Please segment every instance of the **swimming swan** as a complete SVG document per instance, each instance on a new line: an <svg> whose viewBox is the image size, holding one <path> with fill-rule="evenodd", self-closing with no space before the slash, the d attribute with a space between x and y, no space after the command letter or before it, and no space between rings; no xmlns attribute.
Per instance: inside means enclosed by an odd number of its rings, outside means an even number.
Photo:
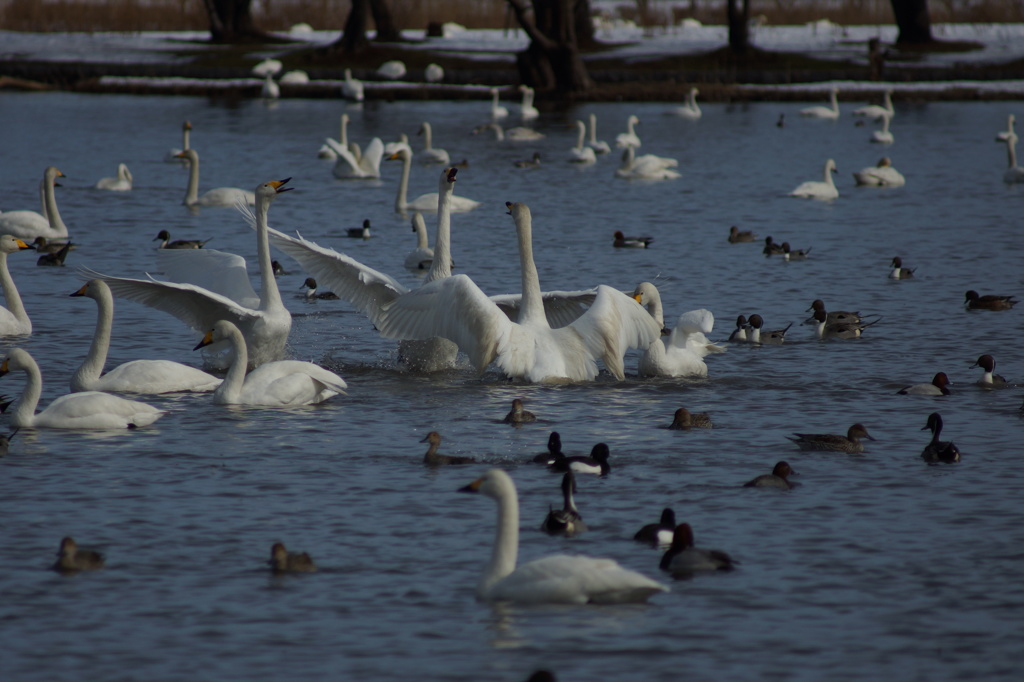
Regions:
<svg viewBox="0 0 1024 682"><path fill-rule="evenodd" d="M881 116L882 128L879 130L873 131L872 136L870 141L874 143L891 144L894 142L894 137L889 128L891 117L889 116Z"/></svg>
<svg viewBox="0 0 1024 682"><path fill-rule="evenodd" d="M212 391L221 384L221 379L193 367L169 360L135 360L120 365L101 376L108 355L114 311L113 297L107 284L103 280L95 279L88 282L70 296L91 298L96 301L98 308L97 322L93 340L85 360L72 377L70 385L71 392L92 391L123 392L143 394L155 394L185 392L205 392Z"/></svg>
<svg viewBox="0 0 1024 682"><path fill-rule="evenodd" d="M96 189L100 189L114 191L129 191L132 189L133 177L126 164L122 163L118 165L117 177L105 177L100 179L95 186Z"/></svg>
<svg viewBox="0 0 1024 682"><path fill-rule="evenodd" d="M533 104L535 92L532 88L526 85L520 85L518 89L522 92L522 101L520 111L521 119L527 121L535 119L539 117L539 110Z"/></svg>
<svg viewBox="0 0 1024 682"><path fill-rule="evenodd" d="M1007 136L1004 141L1007 147L1008 163L1008 168L1004 174L1004 182L1008 184L1024 183L1024 169L1017 165L1015 146L1018 139L1015 133ZM2 221L3 216L0 216L0 221Z"/></svg>
<svg viewBox="0 0 1024 682"><path fill-rule="evenodd" d="M589 133L588 146L594 149L596 154L604 154L610 152L610 148L607 142L597 139L596 128L596 114L591 113L589 116Z"/></svg>
<svg viewBox="0 0 1024 682"><path fill-rule="evenodd" d="M448 152L443 149L432 147L432 128L430 122L423 122L418 133L424 135L424 143L425 147L422 153L426 163L430 164L434 163L449 164L450 160Z"/></svg>
<svg viewBox="0 0 1024 682"><path fill-rule="evenodd" d="M800 110L801 116L824 119L835 120L839 119L840 113L837 99L838 87L832 86L830 93L830 106L827 107L819 105L806 108Z"/></svg>
<svg viewBox="0 0 1024 682"><path fill-rule="evenodd" d="M435 213L438 209L438 193L429 193L421 195L411 202L407 200L409 178L411 171L413 153L409 147L403 147L387 158L391 160L400 159L403 164L401 177L395 202L395 212L404 214L411 210L427 213ZM479 206L481 203L464 197L454 196L450 197L450 209L453 213L470 211Z"/></svg>
<svg viewBox="0 0 1024 682"><path fill-rule="evenodd" d="M623 152L621 164L616 171L616 176L627 179L652 180L658 180L675 179L681 177L679 173L671 169L678 166L678 160L666 157L661 157L651 154L646 154L636 157L634 147L626 147Z"/></svg>
<svg viewBox="0 0 1024 682"><path fill-rule="evenodd" d="M274 277L267 234L267 215L270 204L278 194L292 189L283 186L288 180L270 181L257 187L255 213L245 209L256 230L261 289L259 295L253 290L246 271L245 260L239 256L209 249L187 250L157 250L161 268L171 281L144 280L108 276L89 270L83 271L87 276L104 280L115 295L170 313L200 333L210 330L218 320L228 319L240 328L246 340L249 362L254 366L282 357L291 326L291 315L283 303Z"/></svg>
<svg viewBox="0 0 1024 682"><path fill-rule="evenodd" d="M340 376L313 363L293 360L281 360L264 363L246 375L247 360L245 339L237 326L226 320L218 320L195 348L196 350L220 341L228 341L234 350L233 360L222 384L213 393L213 403L219 404L273 406L293 406L317 404L343 392L347 385Z"/></svg>
<svg viewBox="0 0 1024 682"><path fill-rule="evenodd" d="M63 241L68 239L68 230L61 217L57 207L54 189L56 177L65 177L63 173L55 167L51 166L45 169L40 187L44 212L42 214L29 210L17 210L0 213L0 235L7 234L30 242L40 235L50 240Z"/></svg>
<svg viewBox="0 0 1024 682"><path fill-rule="evenodd" d="M708 354L725 352L724 348L711 343L705 335L712 332L714 320L713 314L704 308L683 313L668 338L655 340L644 352L638 364L639 376L660 376L665 377L694 376L705 377L709 373L703 358ZM636 287L633 298L646 308L659 327L664 327L663 311L660 293L651 282L642 282Z"/></svg>
<svg viewBox="0 0 1024 682"><path fill-rule="evenodd" d="M42 379L38 365L27 351L13 347L0 365L0 377L14 370L23 370L28 378L26 387L11 417L10 425L20 428L114 429L147 426L166 413L147 404L96 391L67 394L56 399L39 413L35 413L42 390Z"/></svg>
<svg viewBox="0 0 1024 682"><path fill-rule="evenodd" d="M352 77L351 69L346 68L344 72L345 77L342 83L342 93L345 98L358 102L362 102L365 96L363 82Z"/></svg>
<svg viewBox="0 0 1024 682"><path fill-rule="evenodd" d="M33 248L23 240L7 235L1 235L0 240L0 287L2 287L7 307L0 307L0 336L17 335L27 335L32 333L32 324L26 312L18 291L8 269L7 258L8 254Z"/></svg>
<svg viewBox="0 0 1024 682"><path fill-rule="evenodd" d="M467 354L477 371L482 372L494 359L507 376L534 382L590 381L598 375L597 359L601 359L610 373L620 380L624 377L623 356L627 348L647 347L660 336L660 328L640 305L613 287L598 286L592 306L568 326L553 329L545 314L544 299L533 257L531 212L526 204L506 202L514 219L519 243L522 295L517 321L513 322L467 275L458 275L432 282L383 306L384 312L377 326L384 336L402 339L418 339L439 336L452 340Z"/></svg>
<svg viewBox="0 0 1024 682"><path fill-rule="evenodd" d="M641 574L621 566L612 559L597 559L583 556L553 555L532 561L517 568L519 513L516 488L508 474L498 469L494 469L459 491L483 494L496 500L498 504L497 535L491 558L477 586L476 595L481 601L506 601L529 604L559 603L564 604L610 604L643 602L658 593L668 591L665 586Z"/></svg>
<svg viewBox="0 0 1024 682"><path fill-rule="evenodd" d="M412 218L412 230L417 236L417 247L405 257L404 265L407 269L416 270L429 270L432 264L434 253L433 249L429 247L428 236L424 220L421 213L415 212Z"/></svg>
<svg viewBox="0 0 1024 682"><path fill-rule="evenodd" d="M634 115L630 115L627 120L627 132L618 134L615 141L618 148L637 147L641 147L641 140L635 132L634 126L639 123L638 117Z"/></svg>
<svg viewBox="0 0 1024 682"><path fill-rule="evenodd" d="M585 145L586 129L586 125L582 120L577 120L575 124L578 132L577 145L569 149L569 161L573 163L588 164L596 162L595 150L591 147Z"/></svg>
<svg viewBox="0 0 1024 682"><path fill-rule="evenodd" d="M905 185L905 178L901 173L891 166L891 160L887 157L882 157L876 166L865 168L858 172L853 173L857 185L864 186L871 186L894 187Z"/></svg>
<svg viewBox="0 0 1024 682"><path fill-rule="evenodd" d="M883 106L875 105L870 105L856 109L851 113L855 116L863 116L874 119L885 117L891 118L895 116L895 112L891 98L892 93L892 89L887 89L883 95Z"/></svg>
<svg viewBox="0 0 1024 682"><path fill-rule="evenodd" d="M490 88L490 92L492 99L490 111L492 119L499 119L508 117L509 113L507 108L499 104L499 90L495 87Z"/></svg>
<svg viewBox="0 0 1024 682"><path fill-rule="evenodd" d="M807 181L801 184L788 194L790 196L804 198L810 198L824 200L836 199L839 195L838 191L833 182L832 174L837 171L835 163L833 159L828 159L824 166L823 177L823 181Z"/></svg>
<svg viewBox="0 0 1024 682"><path fill-rule="evenodd" d="M189 164L189 179L185 196L182 203L186 206L191 207L197 206L224 207L234 206L236 202L240 199L251 205L255 203L254 193L233 187L223 187L210 190L200 196L198 192L199 180L199 156L197 150L189 149L182 152L179 156L187 160Z"/></svg>
<svg viewBox="0 0 1024 682"><path fill-rule="evenodd" d="M684 104L671 110L673 115L689 120L698 120L702 117L702 112L696 101L696 97L699 91L696 87L692 87L688 93Z"/></svg>

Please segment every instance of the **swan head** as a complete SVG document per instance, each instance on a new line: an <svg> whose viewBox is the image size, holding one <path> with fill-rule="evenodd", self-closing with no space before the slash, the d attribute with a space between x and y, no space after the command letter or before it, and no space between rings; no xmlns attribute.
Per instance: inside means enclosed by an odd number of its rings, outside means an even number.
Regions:
<svg viewBox="0 0 1024 682"><path fill-rule="evenodd" d="M22 240L16 237L9 235L0 236L0 252L8 254L23 250L32 249L33 247Z"/></svg>
<svg viewBox="0 0 1024 682"><path fill-rule="evenodd" d="M627 124L638 125L640 122L639 118L635 115L630 115L627 120Z"/></svg>
<svg viewBox="0 0 1024 682"><path fill-rule="evenodd" d="M837 173L837 169L835 161L832 159L827 159L825 166L827 170L833 173Z"/></svg>
<svg viewBox="0 0 1024 682"><path fill-rule="evenodd" d="M412 151L408 146L399 144L397 150L387 157L390 160L402 160L403 162L412 158Z"/></svg>
<svg viewBox="0 0 1024 682"><path fill-rule="evenodd" d="M69 295L71 297L88 297L97 300L105 291L107 298L111 296L107 283L101 279L93 279L88 281L77 290Z"/></svg>
<svg viewBox="0 0 1024 682"><path fill-rule="evenodd" d="M423 122L419 130L418 131L417 135L421 135L426 132L430 132L431 128L431 124L428 122Z"/></svg>
<svg viewBox="0 0 1024 682"><path fill-rule="evenodd" d="M530 216L530 209L526 204L519 202L506 202L507 212L510 215L517 221L524 218L529 220Z"/></svg>
<svg viewBox="0 0 1024 682"><path fill-rule="evenodd" d="M9 350L7 355L0 364L0 378L12 371L25 369L34 366L36 364L27 351L19 348L13 348Z"/></svg>
<svg viewBox="0 0 1024 682"><path fill-rule="evenodd" d="M281 180L276 180L263 183L257 187L255 193L257 197L261 197L267 200L271 200L279 194L294 189L294 188L283 186L290 181L291 177Z"/></svg>
<svg viewBox="0 0 1024 682"><path fill-rule="evenodd" d="M192 129L192 124L187 120L183 122L182 130L185 131L191 131Z"/></svg>
<svg viewBox="0 0 1024 682"><path fill-rule="evenodd" d="M190 148L179 153L175 155L175 158L180 158L185 159L191 164L198 163L199 159L198 153L193 149Z"/></svg>
<svg viewBox="0 0 1024 682"><path fill-rule="evenodd" d="M503 497L509 494L515 497L515 486L510 476L504 471L500 469L491 469L482 476L471 483L463 487L458 489L458 492L477 493L496 499Z"/></svg>
<svg viewBox="0 0 1024 682"><path fill-rule="evenodd" d="M880 168L891 167L891 161L889 157L883 157L878 161L877 167Z"/></svg>
<svg viewBox="0 0 1024 682"><path fill-rule="evenodd" d="M192 349L195 351L223 340L235 334L241 333L238 329L232 322L225 320L220 320L215 323L213 328L205 333L201 341Z"/></svg>
<svg viewBox="0 0 1024 682"><path fill-rule="evenodd" d="M44 177L47 183L53 182L55 178L60 177L67 177L60 170L53 166L50 166L45 169L44 173Z"/></svg>

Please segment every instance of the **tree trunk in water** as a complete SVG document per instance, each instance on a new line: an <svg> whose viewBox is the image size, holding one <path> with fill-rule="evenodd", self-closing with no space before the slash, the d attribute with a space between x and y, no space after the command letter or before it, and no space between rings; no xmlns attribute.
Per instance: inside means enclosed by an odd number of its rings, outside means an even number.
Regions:
<svg viewBox="0 0 1024 682"><path fill-rule="evenodd" d="M928 4L927 0L890 0L894 14L894 18L899 30L897 45L906 44L925 44L933 41Z"/></svg>
<svg viewBox="0 0 1024 682"><path fill-rule="evenodd" d="M727 0L727 21L729 29L729 47L734 54L742 56L748 52L749 44L749 0L742 0L742 7L737 6L738 0Z"/></svg>
<svg viewBox="0 0 1024 682"><path fill-rule="evenodd" d="M563 97L570 97L574 94L588 91L594 86L581 57L576 29L580 0L533 0L531 17L529 4L524 0L508 0L521 26L531 39L530 47L516 56L521 79L524 83L542 92L556 93Z"/></svg>
<svg viewBox="0 0 1024 682"><path fill-rule="evenodd" d="M264 33L256 29L252 21L250 8L251 0L204 0L210 24L211 39L215 42L227 43L260 40L266 37Z"/></svg>

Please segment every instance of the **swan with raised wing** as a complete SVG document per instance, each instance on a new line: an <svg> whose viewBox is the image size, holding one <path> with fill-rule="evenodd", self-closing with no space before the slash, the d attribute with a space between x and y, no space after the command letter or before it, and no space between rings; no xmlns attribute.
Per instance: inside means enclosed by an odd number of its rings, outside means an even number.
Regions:
<svg viewBox="0 0 1024 682"><path fill-rule="evenodd" d="M195 348L197 350L217 342L228 341L234 350L233 359L224 381L214 390L213 401L216 404L272 406L293 406L317 404L343 392L347 385L340 376L311 362L288 360L281 360L264 363L247 374L246 342L237 326L226 320L218 320Z"/></svg>
<svg viewBox="0 0 1024 682"><path fill-rule="evenodd" d="M401 177L395 202L395 212L404 214L410 211L420 211L426 213L435 213L438 209L438 193L427 193L419 196L411 202L407 201L409 179L411 172L413 153L409 147L403 147L390 156L388 160L401 160L403 164ZM450 199L450 211L454 213L470 211L479 206L480 202L463 197L453 195Z"/></svg>
<svg viewBox="0 0 1024 682"><path fill-rule="evenodd" d="M23 335L32 334L32 323L26 312L18 291L8 269L7 258L8 254L33 248L28 243L10 235L1 235L0 240L0 287L2 287L7 307L0 307L0 336Z"/></svg>
<svg viewBox="0 0 1024 682"><path fill-rule="evenodd" d="M697 87L691 87L688 93L684 104L671 110L672 114L681 118L689 120L698 120L702 117L702 112L696 100L696 96L700 93Z"/></svg>
<svg viewBox="0 0 1024 682"><path fill-rule="evenodd" d="M805 117L833 120L838 120L840 113L837 97L839 89L834 85L830 90L830 106L826 106L818 105L805 108L800 110L800 114Z"/></svg>
<svg viewBox="0 0 1024 682"><path fill-rule="evenodd" d="M822 181L806 181L795 188L789 195L794 197L824 200L829 200L836 199L839 195L838 190L835 185L831 174L837 172L835 163L833 159L827 159L824 166Z"/></svg>
<svg viewBox="0 0 1024 682"><path fill-rule="evenodd" d="M353 143L346 145L338 143L330 138L325 138L325 145L335 154L336 162L332 170L332 174L339 179L375 179L380 177L380 163L384 155L385 145L379 137L374 137L367 146L365 150L360 151L359 147Z"/></svg>
<svg viewBox="0 0 1024 682"><path fill-rule="evenodd" d="M517 566L519 523L519 510L516 488L510 476L500 469L492 469L482 477L462 488L460 492L479 493L494 499L498 505L497 532L491 558L477 586L476 595L482 601L505 601L528 604L611 604L644 602L654 595L668 590L665 586L639 573L623 567L613 560L574 555L552 555Z"/></svg>
<svg viewBox="0 0 1024 682"><path fill-rule="evenodd" d="M652 376L671 377L688 376L705 377L709 373L704 358L707 354L725 352L725 348L711 343L706 335L712 332L714 321L713 314L704 308L687 312L680 316L675 327L667 338L657 339L645 350L638 364L638 375L648 377ZM642 282L636 287L633 298L646 308L659 327L664 327L662 301L658 290L651 282Z"/></svg>
<svg viewBox="0 0 1024 682"><path fill-rule="evenodd" d="M17 210L0 213L0 235L7 234L29 242L40 236L55 241L66 241L68 237L68 230L61 217L57 207L54 188L56 177L66 177L57 167L50 166L45 169L40 187L42 198L43 214L30 210Z"/></svg>
<svg viewBox="0 0 1024 682"><path fill-rule="evenodd" d="M598 286L591 308L566 326L553 329L547 318L537 270L533 257L531 212L526 204L506 202L515 223L520 253L522 296L517 321L513 322L467 275L458 275L430 283L386 305L377 327L384 336L401 339L421 339L439 336L453 340L467 355L480 373L494 360L508 377L534 382L592 381L598 374L597 359L602 360L607 370L617 379L624 379L623 356L627 348L645 348L659 338L660 328L640 305L620 291L608 286Z"/></svg>
<svg viewBox="0 0 1024 682"><path fill-rule="evenodd" d="M199 155L195 149L189 149L182 152L179 156L187 160L189 167L189 178L185 196L182 203L189 207L201 206L212 207L233 207L237 201L243 200L250 205L255 204L255 197L253 192L249 192L235 187L222 187L209 190L202 195L198 195L199 179Z"/></svg>
<svg viewBox="0 0 1024 682"><path fill-rule="evenodd" d="M27 351L19 348L12 348L0 365L0 377L14 370L23 370L27 376L27 384L11 416L10 425L20 428L51 428L103 430L142 427L154 422L166 413L145 403L121 398L104 392L92 391L68 394L55 399L42 412L35 413L42 391L42 378L38 365Z"/></svg>
<svg viewBox="0 0 1024 682"><path fill-rule="evenodd" d="M289 179L266 182L256 188L256 205L254 214L241 201L239 205L255 225L261 290L258 296L249 281L244 257L209 249L175 250L159 249L158 253L161 269L172 281L144 280L109 276L85 270L87 276L106 281L114 295L141 303L173 315L198 332L205 333L219 320L226 319L238 326L246 340L249 362L253 367L282 357L291 326L291 315L283 303L273 272L268 240L267 216L270 204L278 194L292 189L284 187Z"/></svg>
<svg viewBox="0 0 1024 682"><path fill-rule="evenodd" d="M71 392L92 391L123 392L143 394L155 394L185 392L211 392L221 384L221 379L194 367L167 360L135 360L120 365L106 373L102 373L109 351L114 310L113 297L107 284L103 280L95 279L88 282L69 296L91 298L97 302L98 316L94 337L87 356L70 381Z"/></svg>

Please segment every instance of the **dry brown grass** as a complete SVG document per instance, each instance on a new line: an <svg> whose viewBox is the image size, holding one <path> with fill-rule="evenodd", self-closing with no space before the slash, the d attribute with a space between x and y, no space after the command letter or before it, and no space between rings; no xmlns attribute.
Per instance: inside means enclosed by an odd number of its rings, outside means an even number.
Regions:
<svg viewBox="0 0 1024 682"><path fill-rule="evenodd" d="M35 32L66 32L177 30L207 31L208 23L203 3L197 0L0 0L0 26L8 30ZM800 24L823 18L845 25L892 24L890 0L844 0L834 3L811 2L807 0L761 0L752 4L752 12L773 25ZM390 0L395 20L402 28L425 29L429 22L455 22L470 28L501 28L509 20L504 0ZM275 0L259 4L253 18L259 28L270 31L285 31L295 23L305 22L317 29L341 31L350 3L333 0ZM722 0L646 0L645 18L641 20L637 1L625 1L615 7L616 16L663 27L689 16L707 24L722 24L725 20ZM1024 22L1024 0L931 0L930 7L933 22Z"/></svg>

